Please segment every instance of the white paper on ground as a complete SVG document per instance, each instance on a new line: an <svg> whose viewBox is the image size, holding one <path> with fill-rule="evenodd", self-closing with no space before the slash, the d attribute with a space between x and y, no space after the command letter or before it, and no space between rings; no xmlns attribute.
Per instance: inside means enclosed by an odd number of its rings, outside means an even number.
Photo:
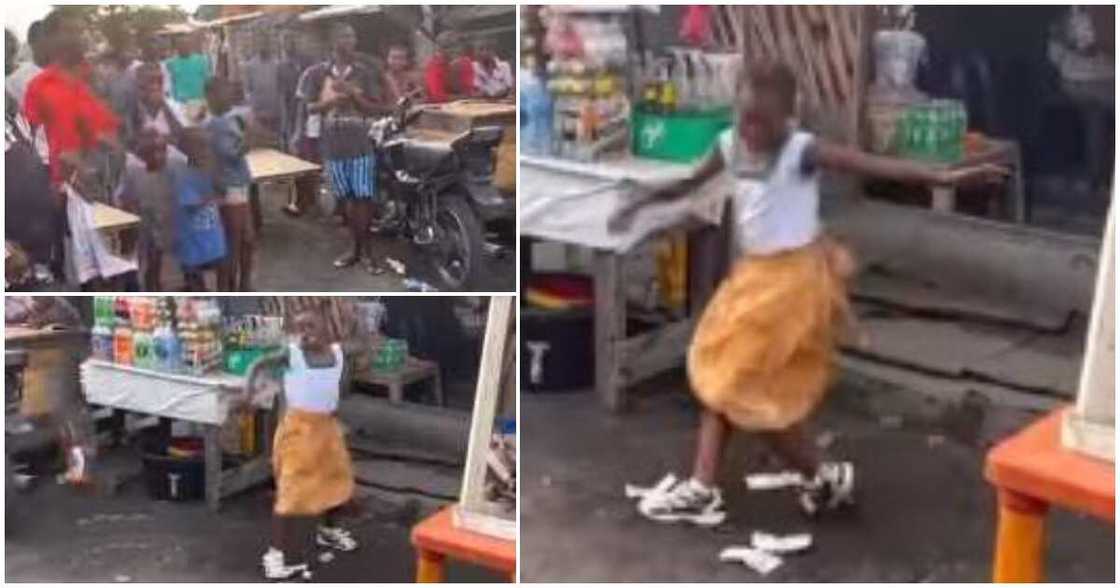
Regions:
<svg viewBox="0 0 1120 588"><path fill-rule="evenodd" d="M743 546L730 546L720 552L719 556L720 562L728 562L741 563L763 575L767 575L784 563L781 557L755 548Z"/></svg>
<svg viewBox="0 0 1120 588"><path fill-rule="evenodd" d="M772 490L801 485L804 481L803 476L798 472L790 470L773 473L756 473L745 476L745 482L748 489L757 491Z"/></svg>
<svg viewBox="0 0 1120 588"><path fill-rule="evenodd" d="M649 487L643 487L627 483L624 488L625 494L628 499L642 499L647 495L665 492L675 484L678 480L674 474L670 473L664 476L655 486Z"/></svg>
<svg viewBox="0 0 1120 588"><path fill-rule="evenodd" d="M788 554L800 552L809 548L812 544L812 536L808 533L803 533L781 536L774 535L764 532L754 531L751 536L751 543L754 548L768 552L772 554Z"/></svg>

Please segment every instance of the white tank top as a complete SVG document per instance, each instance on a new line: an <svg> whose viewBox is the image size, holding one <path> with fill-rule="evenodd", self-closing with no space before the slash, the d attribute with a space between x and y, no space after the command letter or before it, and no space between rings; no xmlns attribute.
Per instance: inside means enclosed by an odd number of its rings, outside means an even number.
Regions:
<svg viewBox="0 0 1120 588"><path fill-rule="evenodd" d="M316 413L331 413L337 410L343 365L343 353L339 344L332 344L331 349L335 357L335 365L327 368L310 368L299 345L292 342L289 354L289 366L284 375L285 398L289 407Z"/></svg>
<svg viewBox="0 0 1120 588"><path fill-rule="evenodd" d="M739 254L768 255L805 246L813 242L819 234L819 172L804 173L802 167L804 152L812 143L814 138L812 134L800 131L793 132L779 154L768 176L760 182L757 178L747 178L740 166L738 138L733 127L719 136L719 146L727 168L733 179L733 207L735 247Z"/></svg>

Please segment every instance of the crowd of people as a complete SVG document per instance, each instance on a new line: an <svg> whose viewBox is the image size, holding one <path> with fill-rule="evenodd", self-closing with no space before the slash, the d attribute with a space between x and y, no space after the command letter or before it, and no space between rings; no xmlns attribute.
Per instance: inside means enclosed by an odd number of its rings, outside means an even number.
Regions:
<svg viewBox="0 0 1120 588"><path fill-rule="evenodd" d="M278 48L270 33L257 34L250 59L239 64L236 81L203 50L201 34L180 34L171 43L162 35L116 35L98 55L91 54L84 21L57 9L27 30L28 60L17 62L21 46L12 31L6 31L6 141L7 241L26 262L24 275L73 280L87 290L106 288L161 291L166 267L178 267L186 290L250 291L261 210L246 156L251 146L268 145L322 165L336 204L332 214L348 227L353 246L333 262L336 268L359 266L374 274L383 272L370 247L370 231L378 199L377 162L367 135L371 119L388 113L404 97L430 104L466 98L504 99L512 96L514 81L510 64L498 58L488 41L466 45L457 33L440 34L434 55L418 68L406 43L390 43L380 57L359 52L356 31L344 22L330 28L330 54L324 59L305 55L292 35ZM95 228L93 210L98 202L131 212L140 218L135 261L118 253ZM297 182L296 196L283 209L297 217L316 204L321 178L312 175Z"/></svg>

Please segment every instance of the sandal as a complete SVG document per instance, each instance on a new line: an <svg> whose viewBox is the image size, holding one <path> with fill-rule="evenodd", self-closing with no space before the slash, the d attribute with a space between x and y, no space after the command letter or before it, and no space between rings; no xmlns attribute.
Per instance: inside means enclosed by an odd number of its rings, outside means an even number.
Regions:
<svg viewBox="0 0 1120 588"><path fill-rule="evenodd" d="M353 254L347 254L341 257L340 257L333 262L334 267L340 269L352 267L359 261L359 257Z"/></svg>
<svg viewBox="0 0 1120 588"><path fill-rule="evenodd" d="M292 204L288 204L281 209L286 215L293 217L298 217L302 216L303 212L299 208Z"/></svg>

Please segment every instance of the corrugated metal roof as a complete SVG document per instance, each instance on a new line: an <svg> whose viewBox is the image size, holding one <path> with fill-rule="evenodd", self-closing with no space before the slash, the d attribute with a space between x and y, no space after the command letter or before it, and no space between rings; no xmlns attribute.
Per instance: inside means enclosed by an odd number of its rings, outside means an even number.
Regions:
<svg viewBox="0 0 1120 588"><path fill-rule="evenodd" d="M342 6L333 6L312 11L301 14L298 18L300 22L309 22L318 20L363 14L369 14L376 13L381 11L381 5L344 5Z"/></svg>

